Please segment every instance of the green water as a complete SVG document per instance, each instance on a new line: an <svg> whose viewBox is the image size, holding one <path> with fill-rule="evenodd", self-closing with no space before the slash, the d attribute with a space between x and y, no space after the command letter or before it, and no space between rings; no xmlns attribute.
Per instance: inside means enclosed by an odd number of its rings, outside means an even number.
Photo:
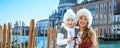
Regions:
<svg viewBox="0 0 120 48"><path fill-rule="evenodd" d="M99 48L120 48L120 41L99 41Z"/></svg>

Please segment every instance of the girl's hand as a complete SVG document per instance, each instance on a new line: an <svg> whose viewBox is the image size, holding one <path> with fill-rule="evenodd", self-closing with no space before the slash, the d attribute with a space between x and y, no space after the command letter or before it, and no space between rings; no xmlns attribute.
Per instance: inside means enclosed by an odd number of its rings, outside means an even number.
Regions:
<svg viewBox="0 0 120 48"><path fill-rule="evenodd" d="M73 39L73 37L69 37L68 39L68 43L70 43Z"/></svg>

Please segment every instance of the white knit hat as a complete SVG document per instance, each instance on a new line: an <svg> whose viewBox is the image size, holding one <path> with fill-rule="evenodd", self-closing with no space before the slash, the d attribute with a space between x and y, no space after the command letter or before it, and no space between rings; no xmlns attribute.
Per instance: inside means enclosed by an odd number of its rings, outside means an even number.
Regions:
<svg viewBox="0 0 120 48"><path fill-rule="evenodd" d="M83 15L87 17L88 23L88 27L91 26L92 22L92 18L93 18L91 13L88 9L82 8L84 9L80 9L78 12L77 10L76 17L77 22L82 15Z"/></svg>
<svg viewBox="0 0 120 48"><path fill-rule="evenodd" d="M63 22L67 21L68 18L72 18L75 22L75 14L72 9L67 9L66 13L64 15Z"/></svg>
<svg viewBox="0 0 120 48"><path fill-rule="evenodd" d="M67 9L66 13L64 15L63 22L61 26L61 27L66 26L65 24L65 20L66 22L68 18L72 18L76 24L76 20L75 22L76 18L75 20L75 14L72 9Z"/></svg>

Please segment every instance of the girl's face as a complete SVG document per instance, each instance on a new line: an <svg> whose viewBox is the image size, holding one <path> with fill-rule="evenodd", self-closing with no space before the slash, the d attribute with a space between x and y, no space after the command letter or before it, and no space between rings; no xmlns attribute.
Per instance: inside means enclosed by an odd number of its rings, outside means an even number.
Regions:
<svg viewBox="0 0 120 48"><path fill-rule="evenodd" d="M74 21L72 18L68 18L65 23L67 26L71 28L74 27L75 22Z"/></svg>
<svg viewBox="0 0 120 48"><path fill-rule="evenodd" d="M88 23L88 21L86 17L86 16L83 15L79 18L78 25L83 28L87 27Z"/></svg>

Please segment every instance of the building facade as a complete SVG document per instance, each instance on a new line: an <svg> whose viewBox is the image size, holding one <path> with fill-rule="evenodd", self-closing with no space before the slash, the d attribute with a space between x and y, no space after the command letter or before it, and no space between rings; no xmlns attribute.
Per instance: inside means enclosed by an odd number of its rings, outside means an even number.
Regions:
<svg viewBox="0 0 120 48"><path fill-rule="evenodd" d="M25 26L25 23L23 22L21 23L20 21L20 25L16 20L16 24L15 22L13 29L12 27L12 34L14 35L18 34L16 35L20 35L20 34L22 31L22 35L28 35L29 33L30 27L29 26Z"/></svg>
<svg viewBox="0 0 120 48"><path fill-rule="evenodd" d="M41 20L36 23L36 28L37 32L39 35L43 35L45 32L45 35L48 31L48 27L50 26L50 21L47 19L43 19L45 20Z"/></svg>
<svg viewBox="0 0 120 48"><path fill-rule="evenodd" d="M113 26L112 31L113 32L115 32L112 34L117 34L117 36L120 36L120 14L116 15L114 15L113 17L113 21L112 21L113 23L112 28Z"/></svg>

